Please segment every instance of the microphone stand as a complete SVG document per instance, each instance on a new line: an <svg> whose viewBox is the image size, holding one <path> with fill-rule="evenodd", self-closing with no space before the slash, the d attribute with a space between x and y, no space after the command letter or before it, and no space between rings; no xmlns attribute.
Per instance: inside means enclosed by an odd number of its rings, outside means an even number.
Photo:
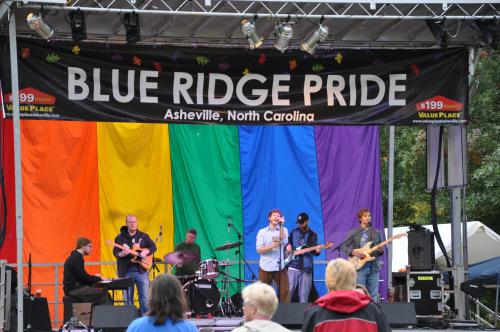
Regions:
<svg viewBox="0 0 500 332"><path fill-rule="evenodd" d="M242 236L241 234L234 225L230 222L228 224L231 229L232 227L237 234L239 246L238 245L238 250L237 252L239 261L238 262L238 280L237 289L238 293L241 293L242 269L241 262L242 260L244 263L248 268L251 273L252 277L252 281L257 279L252 269L248 263L242 255L241 249L240 249L242 242Z"/></svg>
<svg viewBox="0 0 500 332"><path fill-rule="evenodd" d="M155 271L159 273L160 271L160 270L157 265L155 261L155 253L153 253L152 261L152 265L150 269L153 273L153 280L155 279L156 275L155 276ZM162 236L162 232L161 227L160 225L160 230L154 242L155 244L156 245L158 241Z"/></svg>
<svg viewBox="0 0 500 332"><path fill-rule="evenodd" d="M281 265L283 257L283 242L284 231L283 229L284 225L284 221L279 223L280 231L279 240L280 242L278 247L279 251L278 266L278 297L280 303L281 301Z"/></svg>
<svg viewBox="0 0 500 332"><path fill-rule="evenodd" d="M338 250L338 257L340 258L341 251L340 249L343 245L351 240L360 233L363 229L359 228L354 234L347 238L337 246L332 249L332 253Z"/></svg>

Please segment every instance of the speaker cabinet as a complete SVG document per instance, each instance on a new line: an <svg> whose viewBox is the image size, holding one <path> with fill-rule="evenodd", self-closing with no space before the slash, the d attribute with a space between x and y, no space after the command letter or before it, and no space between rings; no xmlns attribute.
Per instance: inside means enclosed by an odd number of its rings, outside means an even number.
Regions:
<svg viewBox="0 0 500 332"><path fill-rule="evenodd" d="M272 319L273 321L278 323L290 329L300 329L302 325L304 313L306 309L311 303L279 303L277 310L275 314Z"/></svg>
<svg viewBox="0 0 500 332"><path fill-rule="evenodd" d="M408 261L412 271L430 271L434 270L435 261L434 244L434 233L426 229L415 231L408 231Z"/></svg>
<svg viewBox="0 0 500 332"><path fill-rule="evenodd" d="M23 316L24 322L24 326L27 330L38 331L52 331L47 299L42 297L40 298L29 296L31 297L24 297L23 304L24 312Z"/></svg>
<svg viewBox="0 0 500 332"><path fill-rule="evenodd" d="M92 327L95 329L119 329L124 330L133 320L139 316L139 312L135 306L124 306L102 305L95 305L92 310Z"/></svg>
<svg viewBox="0 0 500 332"><path fill-rule="evenodd" d="M379 305L386 317L391 327L400 327L415 326L417 323L415 305L414 303L380 303Z"/></svg>

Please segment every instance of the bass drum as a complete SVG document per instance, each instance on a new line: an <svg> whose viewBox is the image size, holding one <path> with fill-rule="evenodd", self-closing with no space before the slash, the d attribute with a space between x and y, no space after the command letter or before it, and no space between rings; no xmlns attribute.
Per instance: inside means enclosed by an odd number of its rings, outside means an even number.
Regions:
<svg viewBox="0 0 500 332"><path fill-rule="evenodd" d="M216 285L216 283L210 280L202 279L194 280L187 283L183 286L188 302L188 306L193 314L199 314L204 315L212 313L217 309L219 304L220 298L220 293Z"/></svg>

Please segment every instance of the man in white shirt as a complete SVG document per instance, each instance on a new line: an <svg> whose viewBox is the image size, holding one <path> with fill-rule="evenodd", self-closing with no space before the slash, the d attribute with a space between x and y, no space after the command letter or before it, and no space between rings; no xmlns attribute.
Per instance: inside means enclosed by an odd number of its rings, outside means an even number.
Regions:
<svg viewBox="0 0 500 332"><path fill-rule="evenodd" d="M284 222L284 218L280 210L276 209L270 211L268 215L269 225L259 230L256 241L256 251L260 254L259 267L259 280L266 284L271 285L273 281L278 285L279 297L280 302L289 302L289 282L287 270L285 264L284 249L288 242L288 230L283 226Z"/></svg>

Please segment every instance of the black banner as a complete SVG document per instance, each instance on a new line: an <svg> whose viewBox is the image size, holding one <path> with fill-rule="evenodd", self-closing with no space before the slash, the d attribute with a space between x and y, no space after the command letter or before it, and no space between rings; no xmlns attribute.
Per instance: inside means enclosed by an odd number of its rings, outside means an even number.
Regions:
<svg viewBox="0 0 500 332"><path fill-rule="evenodd" d="M340 124L358 125L367 124L467 124L468 86L468 57L466 49L431 50L320 50L313 56L296 50L282 53L272 49L250 51L230 48L180 48L145 46L114 45L21 40L18 45L20 109L21 119L174 123L247 124L325 125ZM12 117L12 99L10 84L9 48L3 46L1 72L4 98L4 117Z"/></svg>

